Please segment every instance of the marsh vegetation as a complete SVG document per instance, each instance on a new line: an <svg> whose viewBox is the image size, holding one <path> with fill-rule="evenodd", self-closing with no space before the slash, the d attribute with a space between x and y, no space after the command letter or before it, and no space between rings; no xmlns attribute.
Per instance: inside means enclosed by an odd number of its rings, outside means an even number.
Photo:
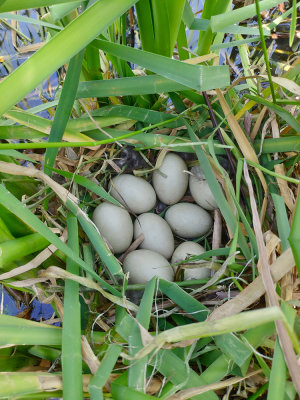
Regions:
<svg viewBox="0 0 300 400"><path fill-rule="evenodd" d="M12 0L0 2L1 40L2 44L0 94L0 275L2 290L0 325L0 399L151 399L251 399L294 400L300 395L299 344L300 201L299 197L300 121L299 116L300 76L298 3L273 0L252 1L124 0ZM33 301L51 306L52 317L36 318L32 313ZM3 301L4 294L12 296L20 309L10 316Z"/></svg>

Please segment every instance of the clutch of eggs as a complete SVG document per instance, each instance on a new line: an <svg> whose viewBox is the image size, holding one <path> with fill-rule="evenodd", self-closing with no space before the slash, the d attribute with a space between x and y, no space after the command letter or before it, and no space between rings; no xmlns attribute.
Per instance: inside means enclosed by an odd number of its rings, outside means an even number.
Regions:
<svg viewBox="0 0 300 400"><path fill-rule="evenodd" d="M93 220L100 232L109 243L114 253L122 253L127 250L133 239L137 239L140 235L144 234L144 239L138 249L129 253L124 259L123 268L124 272L129 272L129 283L145 283L156 276L172 281L174 277L174 271L167 260L172 257L171 262L176 263L182 261L190 255L198 255L206 250L197 243L188 241L182 243L174 250L174 235L186 239L197 238L207 233L212 228L213 220L208 211L217 208L217 204L211 192L200 167L193 167L190 174L186 173L188 169L184 160L175 153L169 152L164 158L159 168L154 171L152 180L153 186L143 178L123 173L113 178L109 185L109 192L124 208L105 202L99 205L94 211ZM210 270L206 268L186 268L184 272L185 279L199 279L210 276ZM155 207L156 197L165 204L170 206L167 210L164 218L150 211ZM196 203L180 202L187 190L188 186ZM129 213L133 213L136 217L134 224Z"/></svg>

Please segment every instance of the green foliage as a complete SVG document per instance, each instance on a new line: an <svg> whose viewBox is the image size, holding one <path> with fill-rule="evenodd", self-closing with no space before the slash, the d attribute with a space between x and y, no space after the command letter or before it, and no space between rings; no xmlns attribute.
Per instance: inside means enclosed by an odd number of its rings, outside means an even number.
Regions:
<svg viewBox="0 0 300 400"><path fill-rule="evenodd" d="M22 32L22 25L31 26L40 34L43 45L0 82L0 174L0 273L11 271L11 279L1 283L30 309L26 295L34 293L41 302L52 303L61 327L0 314L0 398L28 398L104 399L216 399L239 394L239 381L244 387L243 395L253 400L267 391L267 398L295 399L300 384L291 378L300 369L289 360L299 352L298 331L295 307L300 305L289 293L297 278L292 270L295 264L300 272L299 233L300 220L299 173L299 59L295 53L289 62L268 60L270 51L264 43L278 25L291 15L289 44L294 47L298 4L295 0L282 15L276 7L268 16L273 21L249 26L246 20L282 2L278 0L264 0L245 6L241 2L206 0L201 14L193 2L182 0L13 0L0 2L0 18L26 46L31 39ZM213 272L210 278L175 282L154 278L146 284L130 284L122 269L123 255L112 254L110 245L89 217L100 200L122 206L106 189L113 174L125 172L151 180L151 172L158 167L167 151L183 153L189 167L199 163L219 209L211 212L215 219L214 231L194 240L205 246L205 253L187 260L199 267L207 263ZM266 243L267 269L271 263L282 307L265 307L261 295L269 290L261 276L265 258L253 229L259 222L255 220L243 174L243 164L248 165ZM37 91L54 72L59 80L52 100L31 108L26 99L32 91ZM291 343L290 354L281 345L279 319ZM259 41L263 44L264 57L248 50ZM14 274L14 267L33 267L28 276ZM17 10L39 8L37 19ZM246 380L253 371L261 377L252 381L251 395ZM234 48L242 62L237 69L231 52L227 48ZM218 89L222 90L229 112L225 111ZM261 79L268 79L269 86L262 90ZM267 71L267 76L253 76L258 71ZM131 167L130 155L140 163ZM256 310L235 313L255 305ZM264 198L268 198L268 208L264 209ZM47 110L49 118L39 115ZM240 76L236 81L232 69ZM246 293L252 302L243 299ZM7 63L6 55L0 62Z"/></svg>

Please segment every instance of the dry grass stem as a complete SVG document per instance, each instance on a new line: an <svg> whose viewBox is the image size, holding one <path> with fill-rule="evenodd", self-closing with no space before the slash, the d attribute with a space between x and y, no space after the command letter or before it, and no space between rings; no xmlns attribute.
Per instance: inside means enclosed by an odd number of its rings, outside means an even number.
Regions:
<svg viewBox="0 0 300 400"><path fill-rule="evenodd" d="M246 309L257 301L265 292L265 288L262 281L262 277L258 276L255 280L246 287L234 298L228 301L213 311L208 318L210 320L215 320L227 316L233 315L238 313ZM291 249L289 247L271 266L271 272L274 282L278 282L284 275L294 268L295 262L293 254Z"/></svg>
<svg viewBox="0 0 300 400"><path fill-rule="evenodd" d="M245 135L228 105L221 91L217 88L217 93L218 99L225 115L232 132L239 146L240 150L243 154L246 159L259 164L259 161L256 154ZM265 191L264 196L260 218L263 222L265 214L267 205L268 187L266 181L262 172L256 167L256 172L260 180L264 190Z"/></svg>
<svg viewBox="0 0 300 400"><path fill-rule="evenodd" d="M254 193L246 162L244 162L244 174L249 189L250 199L253 217L253 223L255 232L257 239L258 248L261 265L261 274L270 305L279 307L279 304L269 265L267 253L265 245L258 213L255 201ZM277 331L279 339L290 374L299 396L300 394L300 383L299 379L300 373L300 367L296 356L288 333L282 321L275 321Z"/></svg>

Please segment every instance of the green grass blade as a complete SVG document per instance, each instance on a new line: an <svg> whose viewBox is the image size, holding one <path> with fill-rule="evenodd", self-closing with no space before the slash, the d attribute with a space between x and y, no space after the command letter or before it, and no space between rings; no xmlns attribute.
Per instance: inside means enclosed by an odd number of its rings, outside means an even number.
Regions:
<svg viewBox="0 0 300 400"><path fill-rule="evenodd" d="M206 178L210 188L226 222L232 232L235 232L237 223L232 211L218 183L214 173L206 156L203 150L199 145L195 149L198 159L204 174ZM239 245L244 254L247 259L252 258L245 238L239 230L239 237L238 239ZM188 131L190 137L193 142L197 142L198 139L193 130L189 124L185 123L187 127Z"/></svg>
<svg viewBox="0 0 300 400"><path fill-rule="evenodd" d="M280 194L278 188L278 184L273 182L272 177L266 177L267 182L269 183L270 193L271 194L275 209L277 226L278 231L281 242L282 250L285 251L289 246L288 238L290 233L290 226L285 203L283 198Z"/></svg>
<svg viewBox="0 0 300 400"><path fill-rule="evenodd" d="M49 392L47 391L42 391L39 391L39 393L32 393L28 395L24 395L22 396L22 400L47 400L45 399L49 398ZM55 391L51 391L51 395L55 397L56 398L61 398L62 396L62 390L53 390Z"/></svg>
<svg viewBox="0 0 300 400"><path fill-rule="evenodd" d="M150 282L147 283L142 299L139 305L139 309L136 318L136 319L147 331L149 328L149 326L152 309L153 300L157 284L157 279L153 278ZM132 362L128 372L128 386L142 392L146 391L145 390L146 377L147 361L147 357L143 358L145 359L135 360ZM128 340L130 355L133 356L143 347L140 328L137 324L133 324Z"/></svg>
<svg viewBox="0 0 300 400"><path fill-rule="evenodd" d="M0 396L2 399L15 398L20 398L24 399L23 396L28 395L32 396L36 393L39 397L40 392L46 391L48 384L53 391L53 388L61 388L60 376L56 377L52 374L45 372L9 372L5 373L0 373ZM32 399L35 397L29 397Z"/></svg>
<svg viewBox="0 0 300 400"><path fill-rule="evenodd" d="M32 114L36 114L40 112L48 109L52 107L54 107L58 104L58 100L52 100L54 101L49 101L45 103L40 104L34 107L29 108L28 107L27 112Z"/></svg>
<svg viewBox="0 0 300 400"><path fill-rule="evenodd" d="M264 59L268 77L273 103L277 104L276 103L276 99L274 86L272 78L269 60L269 55L267 49L263 32L263 28L262 23L260 8L259 0L255 0L256 9L256 13L258 21L259 30L260 32L261 44L263 51Z"/></svg>
<svg viewBox="0 0 300 400"><path fill-rule="evenodd" d="M82 393L82 367L81 344L81 321L79 297L79 284L71 280L65 280L64 304L64 308L62 338L62 359L63 395L65 400L79 400L83 398ZM78 227L76 217L70 213L67 218L68 242L68 246L72 248L75 254L79 255ZM79 275L79 267L72 259L68 258L66 268L68 272Z"/></svg>
<svg viewBox="0 0 300 400"><path fill-rule="evenodd" d="M9 240L13 240L14 238L10 231L1 217L0 218L0 243L5 242Z"/></svg>
<svg viewBox="0 0 300 400"><path fill-rule="evenodd" d="M120 354L122 350L121 346L115 344L111 344L106 351L104 356L101 361L101 363L96 373L89 383L89 389L91 400L103 400L103 394L102 390L111 372L115 365Z"/></svg>
<svg viewBox="0 0 300 400"><path fill-rule="evenodd" d="M21 237L29 234L34 233L33 229L31 228L20 219L18 218L0 203L0 212L1 218L11 233L14 237Z"/></svg>
<svg viewBox="0 0 300 400"><path fill-rule="evenodd" d="M113 382L111 386L111 392L114 400L120 400L130 399L139 400L153 400L158 398L154 397L138 391L132 389L132 388L116 383L118 382Z"/></svg>
<svg viewBox="0 0 300 400"><path fill-rule="evenodd" d="M28 349L28 353L40 358L48 360L52 362L53 362L60 357L61 353L60 349L47 346L37 345L38 346L33 346Z"/></svg>
<svg viewBox="0 0 300 400"><path fill-rule="evenodd" d="M142 133L146 132L159 126L164 125L164 123L159 123L151 126L146 127L136 131L126 131L126 133L118 131L115 138L114 137L106 139L93 141L88 137L90 141L67 143L69 142L56 142L48 143L43 141L36 143L0 143L0 149L23 149L46 148L74 147L94 147L105 144L112 143L122 140L129 139ZM225 146L216 144L216 146L222 149ZM196 143L200 145L207 143L205 141ZM170 139L167 139L167 143L172 147L170 143ZM96 130L96 136L100 133ZM189 142L185 139L183 139L185 143ZM179 117L175 117L173 120L177 119ZM159 136L163 138L163 134ZM115 132L112 129L111 132ZM171 141L174 139L171 137ZM178 146L183 146L181 145L175 145ZM95 134L95 131L92 132ZM182 145L185 146L185 144Z"/></svg>
<svg viewBox="0 0 300 400"><path fill-rule="evenodd" d="M69 4L67 3L53 5L49 7L49 10L51 14L51 16L55 22L63 18L76 8L84 4L84 1L74 1Z"/></svg>
<svg viewBox="0 0 300 400"><path fill-rule="evenodd" d="M210 21L208 19L196 18L195 18L192 23L190 27L191 30L206 31L207 31L210 25Z"/></svg>
<svg viewBox="0 0 300 400"><path fill-rule="evenodd" d="M76 98L103 97L116 96L141 95L161 93L175 91L188 90L189 87L161 76L152 75L148 76L119 78L111 80L107 80L83 82L79 84L78 90Z"/></svg>
<svg viewBox="0 0 300 400"><path fill-rule="evenodd" d="M250 27L235 25L230 25L217 31L219 32L244 35L257 35L260 33L259 32L258 28L254 28ZM205 19L195 18L191 26L190 25L190 30L196 30L205 31L209 28L210 22L210 21ZM268 29L264 29L263 31L265 35L270 35L270 30Z"/></svg>
<svg viewBox="0 0 300 400"><path fill-rule="evenodd" d="M90 243L83 243L82 247L83 253L83 258L85 262L89 265L91 270L93 270L94 264L94 255L92 247ZM86 274L87 278L92 279L92 278L88 273Z"/></svg>
<svg viewBox="0 0 300 400"><path fill-rule="evenodd" d="M51 121L46 120L30 120L30 124L27 119L28 112L23 114L26 118L25 123L30 125L32 127L27 127L18 125L0 126L0 139L33 139L42 138L49 133L49 126L51 130ZM72 119L68 121L65 133L64 139L70 139L73 134L79 135L79 131L95 130L96 128L95 124L89 118L81 117L83 118ZM130 120L125 117L117 117L110 116L106 117L96 117L94 118L98 125L103 128L108 126L122 123ZM30 160L32 161L29 157L24 154L12 152L14 153L0 153L1 154L9 155L15 158ZM88 140L87 136L80 136L86 140ZM166 113L166 119L170 119ZM179 126L177 122L174 127ZM33 129L35 127L41 130ZM20 117L19 113L16 117ZM172 127L171 122L169 127Z"/></svg>
<svg viewBox="0 0 300 400"><path fill-rule="evenodd" d="M295 36L296 29L297 15L297 7L296 0L293 0L292 3L292 14L290 27L289 40L289 47L292 47Z"/></svg>
<svg viewBox="0 0 300 400"><path fill-rule="evenodd" d="M167 281L163 279L159 279L159 286L160 290L179 306L183 309L188 313L192 314L194 318L198 321L203 321L208 317L209 310L197 300L190 295L182 289L175 283Z"/></svg>
<svg viewBox="0 0 300 400"><path fill-rule="evenodd" d="M155 53L169 57L171 57L173 53L175 43L179 29L180 24L185 3L185 0L177 0L161 2L160 0L151 0L152 9L152 13L154 32L154 39Z"/></svg>
<svg viewBox="0 0 300 400"><path fill-rule="evenodd" d="M202 19L210 20L214 14L224 15L224 13L231 4L231 0L224 0L221 2L217 0L206 0L204 4L202 15ZM216 34L212 30L210 24L207 29L207 30L199 32L198 45L197 54L202 55L209 54L211 46L215 38Z"/></svg>
<svg viewBox="0 0 300 400"><path fill-rule="evenodd" d="M249 56L249 47L245 44L241 44L238 49L241 60L243 67L243 72L245 76L250 76L251 74L251 70L250 65L251 67ZM254 92L256 90L256 86L252 79L247 79L246 81L250 90ZM237 34L236 36L235 34L235 39L240 40L244 38L240 35L242 34Z"/></svg>
<svg viewBox="0 0 300 400"><path fill-rule="evenodd" d="M120 207L124 207L108 193L99 185L98 185L86 178L82 176L65 171L56 169L57 168L51 168L52 171L71 180L86 188L96 194L103 199L114 204L115 204Z"/></svg>
<svg viewBox="0 0 300 400"><path fill-rule="evenodd" d="M28 17L24 15L22 15L11 13L1 13L0 15L0 19L4 19L15 20L21 22L37 25L51 28L57 30L61 30L64 29L60 26L53 24L48 23L44 21L37 19Z"/></svg>
<svg viewBox="0 0 300 400"><path fill-rule="evenodd" d="M0 346L13 345L52 345L56 346L61 344L62 336L61 328L56 327L28 320L7 315L1 313L0 318Z"/></svg>
<svg viewBox="0 0 300 400"><path fill-rule="evenodd" d="M186 388L204 385L206 384L205 380L200 376L182 360L171 351L165 350L160 350L156 356L150 360L150 364L155 366L159 372L174 384L180 388ZM116 329L119 334L128 342L131 328L135 322L131 319L129 315L126 315ZM212 392L208 392L203 395L193 397L193 399L200 400L217 400L218 396ZM226 363L226 370L228 368Z"/></svg>
<svg viewBox="0 0 300 400"><path fill-rule="evenodd" d="M299 136L288 136L284 137L268 139L265 139L262 146L262 153L265 154L280 152L299 151L300 151L300 145ZM261 141L257 139L254 143L254 147L257 152L259 152L260 151Z"/></svg>
<svg viewBox="0 0 300 400"><path fill-rule="evenodd" d="M20 159L32 162L33 163L35 163L35 161L31 159L31 158L20 152L12 150L0 150L0 156L3 155L11 157L15 159ZM27 132L27 136L28 138L28 134Z"/></svg>
<svg viewBox="0 0 300 400"><path fill-rule="evenodd" d="M287 18L293 11L293 7L290 8L282 14L281 14L277 17L269 24L268 25L268 29L272 30L275 28ZM298 7L300 6L300 2L297 2L296 5L296 7Z"/></svg>
<svg viewBox="0 0 300 400"><path fill-rule="evenodd" d="M0 84L0 91L7 94L0 98L0 116L18 102L45 79L76 54L82 49L117 18L136 2L136 0L113 0L107 1L99 0L85 11L35 53L4 80ZM101 19L99 21L99 15L101 15Z"/></svg>
<svg viewBox="0 0 300 400"><path fill-rule="evenodd" d="M252 351L243 341L233 334L225 334L227 335L215 336L214 340L216 344L225 356L229 357L232 360L240 367L242 367L246 360L252 355Z"/></svg>
<svg viewBox="0 0 300 400"><path fill-rule="evenodd" d="M232 370L234 363L230 364L230 360L226 355L222 354L216 360L211 363L201 375L201 377L204 381L206 385L207 384L220 381L226 377L226 375L230 374Z"/></svg>
<svg viewBox="0 0 300 400"><path fill-rule="evenodd" d="M87 69L86 80L102 80L101 65L99 56L99 52L92 45L88 45L86 48L85 52L86 68ZM124 15L126 18L126 14L123 14L122 19Z"/></svg>
<svg viewBox="0 0 300 400"><path fill-rule="evenodd" d="M61 141L65 131L69 117L71 113L77 90L81 69L82 62L84 51L81 51L75 56L71 59L69 65L59 101L55 114L50 133L48 140L50 142L56 142ZM44 172L50 175L51 173L48 167L53 167L58 151L58 149L52 148L54 149L46 149L44 165Z"/></svg>
<svg viewBox="0 0 300 400"><path fill-rule="evenodd" d="M213 44L210 48L211 51L213 51L225 48L231 48L237 46L238 46L249 43L260 41L260 37L258 36L254 37L252 37L244 39L238 40L233 40L228 42L222 43Z"/></svg>
<svg viewBox="0 0 300 400"><path fill-rule="evenodd" d="M210 365L200 376L205 380L206 383L212 383L221 380L232 370L228 367L229 363L228 357L223 354ZM252 349L256 349L262 343L264 339L270 336L274 333L275 329L273 322L268 324L261 325L247 331L242 337L246 344L249 343ZM249 357L244 366L241 367L239 373L248 369L249 364L251 360Z"/></svg>
<svg viewBox="0 0 300 400"><path fill-rule="evenodd" d="M273 111L291 126L296 132L300 132L300 124L292 115L292 114L283 108L261 97L247 94L246 93L245 97L258 103L268 107L269 108Z"/></svg>
<svg viewBox="0 0 300 400"><path fill-rule="evenodd" d="M300 274L300 248L299 244L300 242L300 196L298 195L295 211L291 228L290 234L288 239L292 249L296 264L298 273L299 276Z"/></svg>
<svg viewBox="0 0 300 400"><path fill-rule="evenodd" d="M98 129L93 121L88 117L79 117L81 118L72 119L68 122L67 126L70 128L75 130L84 132L85 131ZM108 126L119 124L121 124L125 122L129 122L132 121L128 118L112 117L94 117L93 118L96 122L100 128L102 128ZM102 110L102 108L98 110ZM90 114L93 115L93 113Z"/></svg>
<svg viewBox="0 0 300 400"><path fill-rule="evenodd" d="M11 119L16 122L27 126L32 129L42 132L47 136L52 131L53 122L45 118L28 113L26 111L20 110L16 111L15 110L11 111L5 112L5 116ZM64 133L64 139L69 141L88 140L90 139L87 136L79 132L73 130L67 127Z"/></svg>
<svg viewBox="0 0 300 400"><path fill-rule="evenodd" d="M30 369L40 361L35 357L31 357L26 354L22 353L22 351L17 351L21 348L19 346L18 350L13 348L5 348L0 350L0 371L13 372L23 368L25 369L27 368ZM1 388L0 390L0 396L1 394Z"/></svg>
<svg viewBox="0 0 300 400"><path fill-rule="evenodd" d="M94 247L97 252L100 256L109 273L111 274L111 278L113 279L114 283L117 283L117 278L120 278L124 276L123 271L118 261L108 248L108 246L104 240L99 234L98 230L95 226L91 220L87 219L85 215L81 213L77 213L77 217L80 224L90 240ZM94 277L95 273L89 269L89 273ZM70 208L73 213L77 209L70 207ZM72 203L70 206L74 205Z"/></svg>
<svg viewBox="0 0 300 400"><path fill-rule="evenodd" d="M34 8L44 7L56 4L67 3L74 3L74 0L4 0L0 6L0 12L14 11L19 10Z"/></svg>
<svg viewBox="0 0 300 400"><path fill-rule="evenodd" d="M272 364L271 372L269 382L269 387L267 400L277 399L275 400L282 400L285 398L286 380L286 366L284 356L282 350L280 346L279 340L277 337L275 347Z"/></svg>
<svg viewBox="0 0 300 400"><path fill-rule="evenodd" d="M103 40L97 39L92 43L96 46L100 48L107 53L112 54L125 60L147 68L149 70L181 84L192 88L199 91L209 90L214 88L227 86L230 82L229 75L229 71L227 66L214 66L210 67L187 64L180 61L159 55L129 47L120 45Z"/></svg>
<svg viewBox="0 0 300 400"><path fill-rule="evenodd" d="M151 4L149 0L141 0L137 2L135 7L137 16L138 23L142 46L143 50L153 52L154 50L154 45L155 41L154 32L153 21L152 17Z"/></svg>
<svg viewBox="0 0 300 400"><path fill-rule="evenodd" d="M191 6L187 0L184 7L182 19L185 25L190 29L191 29L191 26L195 19L193 11L191 7Z"/></svg>
<svg viewBox="0 0 300 400"><path fill-rule="evenodd" d="M227 333L234 332L257 327L273 321L279 320L284 321L285 319L283 314L279 307L269 307L264 309L248 311L231 316L211 321L203 321L185 325L166 330L153 337L151 341L138 353L136 357L143 357L162 347L166 343L173 343L185 340L221 335Z"/></svg>
<svg viewBox="0 0 300 400"><path fill-rule="evenodd" d="M180 61L181 60L189 59L189 52L184 48L188 48L188 44L186 34L185 26L183 22L181 21L178 33L177 40L177 48Z"/></svg>
<svg viewBox="0 0 300 400"><path fill-rule="evenodd" d="M178 357L172 352L167 350L160 350L157 355L157 358L152 359L151 364L156 366L159 372L169 380L174 385L178 387L178 389L185 389L200 386L206 385L206 381L203 379L202 375L197 374L192 368L187 367L186 363ZM220 399L214 392L210 391L201 395L193 396L193 400L215 400ZM226 361L226 372L228 369L228 365Z"/></svg>
<svg viewBox="0 0 300 400"><path fill-rule="evenodd" d="M6 270L10 263L17 260L22 260L22 258L26 256L34 253L38 251L42 250L49 245L49 241L39 234L35 233L30 235L29 235L7 241L0 244L0 269Z"/></svg>
<svg viewBox="0 0 300 400"><path fill-rule="evenodd" d="M108 106L100 108L91 112L92 116L110 117L129 118L127 119L135 120L149 124L156 124L164 121L168 122L165 124L170 128L175 128L181 126L181 122L177 120L173 121L170 121L170 118L177 116L176 114L170 114L147 109L138 107L122 105L118 105L114 106Z"/></svg>
<svg viewBox="0 0 300 400"><path fill-rule="evenodd" d="M229 12L218 15L213 16L211 19L211 28L214 33L221 29L225 28L230 25L240 22L253 17L256 13L256 9L255 4L252 4L247 6L239 8ZM264 11L277 5L282 2L279 0L264 0L260 1L260 11Z"/></svg>
<svg viewBox="0 0 300 400"><path fill-rule="evenodd" d="M230 25L232 26L229 26L220 30L220 32L235 34L244 35L259 35L259 29L245 26L234 25ZM268 29L264 29L263 31L264 35L270 35L270 30Z"/></svg>
<svg viewBox="0 0 300 400"><path fill-rule="evenodd" d="M44 136L45 135L38 131L31 128L28 128L24 126L14 125L10 126L0 126L0 139L26 139L30 138L31 140L36 139L38 139L44 137Z"/></svg>
<svg viewBox="0 0 300 400"><path fill-rule="evenodd" d="M149 148L154 149L168 148L177 152L185 152L192 153L194 152L193 147L195 143L191 143L190 139L179 137L176 138L172 136L148 133L140 133L135 135L128 139L128 137L123 139L124 131L111 130L107 129L107 132L111 134L114 139L122 143L127 143L134 146L140 150ZM96 140L104 140L105 136L101 132L97 131L91 131L87 133L90 137ZM216 141L215 144L217 146L214 153L218 154L225 154L224 149ZM208 146L207 140L201 140L200 144L207 148Z"/></svg>
<svg viewBox="0 0 300 400"><path fill-rule="evenodd" d="M212 138L210 137L208 141L209 145L209 150L212 157L217 167L223 176L225 186L226 185L227 189L231 196L231 199L235 206L238 212L240 219L244 226L246 232L251 243L254 254L257 254L257 247L256 238L250 225L240 204L239 198L237 198L234 188L230 179L228 175L225 171L220 164L218 159L215 154L214 147L210 146ZM241 161L241 154L227 134L226 134L222 128L222 134L225 142L233 146L233 150L232 151L236 158ZM235 246L232 251L233 252L237 251ZM240 232L237 226L238 232ZM238 236L240 233L237 233Z"/></svg>

